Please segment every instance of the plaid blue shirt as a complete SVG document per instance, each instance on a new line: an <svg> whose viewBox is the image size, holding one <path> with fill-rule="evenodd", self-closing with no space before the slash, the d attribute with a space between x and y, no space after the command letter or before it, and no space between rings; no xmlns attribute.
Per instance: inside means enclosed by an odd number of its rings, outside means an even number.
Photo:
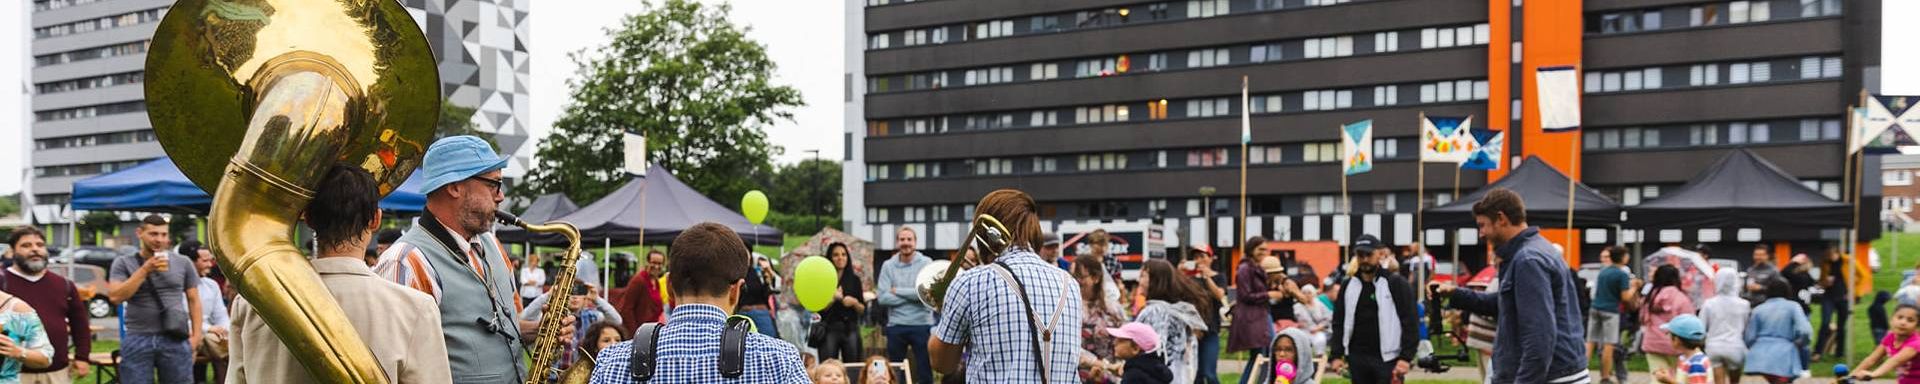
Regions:
<svg viewBox="0 0 1920 384"><path fill-rule="evenodd" d="M1023 303L1012 286L999 277L991 265L970 269L955 278L946 294L940 320L931 332L947 344L966 345L966 375L969 382L989 382L998 384L1042 382L1034 361L1033 337ZM1006 263L1023 286L1043 330L1053 316L1051 351L1048 359L1047 376L1052 384L1067 384L1079 382L1076 372L1077 359L1081 346L1080 324L1084 315L1079 288L1067 273L1041 259L1030 250L1015 248L1000 257L999 261Z"/></svg>
<svg viewBox="0 0 1920 384"><path fill-rule="evenodd" d="M812 383L805 373L798 350L788 342L751 332L746 340L745 370L738 380L728 381L721 376L718 366L722 330L727 316L717 307L701 304L682 304L672 310L656 341L656 367L651 383ZM590 381L595 384L614 383L635 383L628 366L633 346L631 340L620 342L601 351Z"/></svg>

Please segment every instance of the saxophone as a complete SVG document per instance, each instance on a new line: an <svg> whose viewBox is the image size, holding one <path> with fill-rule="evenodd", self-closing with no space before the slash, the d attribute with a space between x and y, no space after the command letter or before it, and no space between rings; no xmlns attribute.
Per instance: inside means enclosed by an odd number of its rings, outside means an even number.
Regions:
<svg viewBox="0 0 1920 384"><path fill-rule="evenodd" d="M562 321L572 315L569 305L572 287L575 283L578 259L581 252L580 234L574 225L564 222L553 222L541 224L530 224L507 212L495 211L495 218L499 223L520 227L534 233L557 233L566 238L569 244L566 253L557 262L562 266L557 276L553 277L548 293L548 299L541 311L542 316L534 336L534 344L529 349L532 364L526 384L545 384L550 377L560 376L563 372L554 365L562 351L561 347L566 344L561 333L563 329Z"/></svg>

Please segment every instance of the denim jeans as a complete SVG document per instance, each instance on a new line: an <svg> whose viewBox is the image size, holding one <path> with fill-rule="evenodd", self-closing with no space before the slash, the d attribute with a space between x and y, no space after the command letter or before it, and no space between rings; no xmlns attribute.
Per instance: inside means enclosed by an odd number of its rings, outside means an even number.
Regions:
<svg viewBox="0 0 1920 384"><path fill-rule="evenodd" d="M1830 356L1844 356L1846 348L1846 324L1851 310L1845 306L1848 304L1844 298L1837 300L1827 300L1823 296L1819 327L1817 333L1818 340L1814 349L1815 353L1825 353L1832 349ZM1837 323L1838 327L1832 326ZM1876 344L1879 339L1875 339Z"/></svg>
<svg viewBox="0 0 1920 384"><path fill-rule="evenodd" d="M908 358L908 348L912 349L911 362L912 374L914 378L913 383L933 383L932 374L929 360L928 341L930 336L931 326L921 325L886 326L888 359L892 361L902 361Z"/></svg>
<svg viewBox="0 0 1920 384"><path fill-rule="evenodd" d="M193 363L193 353L187 339L176 339L160 334L143 334L130 332L125 334L121 349L122 357L119 370L120 383L131 384L147 384L156 382L155 375L157 372L159 383L189 383L193 381L191 370Z"/></svg>
<svg viewBox="0 0 1920 384"><path fill-rule="evenodd" d="M1200 384L1219 384L1217 369L1220 352L1220 340L1221 336L1219 330L1213 330L1204 335L1199 341L1197 378L1193 383Z"/></svg>
<svg viewBox="0 0 1920 384"><path fill-rule="evenodd" d="M755 309L740 312L741 315L751 318L758 333L778 339L779 335L777 326L770 312L764 309Z"/></svg>

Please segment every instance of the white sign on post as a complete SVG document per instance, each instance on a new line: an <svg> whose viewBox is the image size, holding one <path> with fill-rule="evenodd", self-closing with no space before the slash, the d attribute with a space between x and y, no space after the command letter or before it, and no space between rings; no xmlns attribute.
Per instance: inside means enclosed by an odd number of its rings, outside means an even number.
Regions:
<svg viewBox="0 0 1920 384"><path fill-rule="evenodd" d="M626 132L623 136L623 155L624 159L623 170L629 174L638 175L646 175L648 168L645 150L645 137L636 133L630 132Z"/></svg>

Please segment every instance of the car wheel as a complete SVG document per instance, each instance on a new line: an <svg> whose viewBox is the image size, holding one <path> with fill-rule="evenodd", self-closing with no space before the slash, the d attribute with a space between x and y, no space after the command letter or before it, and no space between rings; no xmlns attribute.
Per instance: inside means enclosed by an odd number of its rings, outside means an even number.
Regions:
<svg viewBox="0 0 1920 384"><path fill-rule="evenodd" d="M105 318L114 316L114 307L105 297L96 297L87 301L87 310L90 316L94 318Z"/></svg>

